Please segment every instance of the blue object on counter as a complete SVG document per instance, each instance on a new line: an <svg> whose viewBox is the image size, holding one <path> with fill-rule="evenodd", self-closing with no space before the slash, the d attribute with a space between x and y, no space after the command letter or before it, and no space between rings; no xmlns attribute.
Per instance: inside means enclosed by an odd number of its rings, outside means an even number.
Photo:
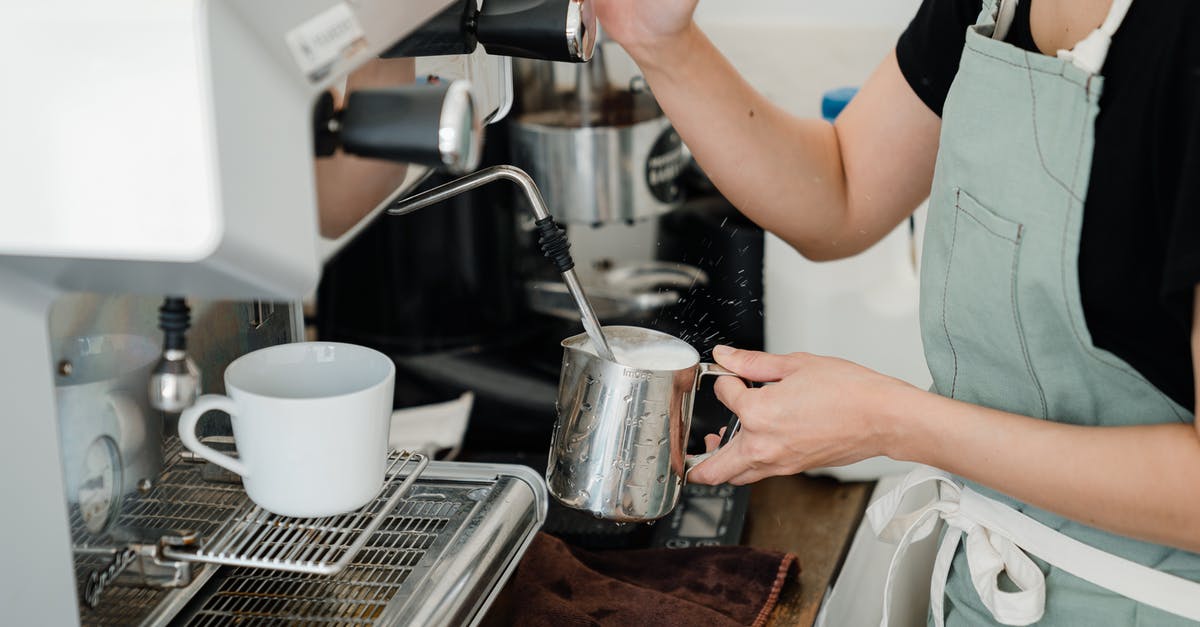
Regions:
<svg viewBox="0 0 1200 627"><path fill-rule="evenodd" d="M860 88L854 87L845 87L835 89L825 92L822 99L822 115L824 119L832 123L844 109L858 92Z"/></svg>

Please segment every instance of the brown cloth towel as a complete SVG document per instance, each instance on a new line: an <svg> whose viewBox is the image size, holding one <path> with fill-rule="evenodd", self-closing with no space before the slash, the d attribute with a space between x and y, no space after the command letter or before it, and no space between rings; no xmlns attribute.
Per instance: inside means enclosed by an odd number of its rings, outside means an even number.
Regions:
<svg viewBox="0 0 1200 627"><path fill-rule="evenodd" d="M680 625L710 627L763 626L778 600L779 592L790 573L799 571L796 556L741 546L682 549L658 549L591 552L571 547L550 535L538 534L519 566L512 585L513 624L519 627L630 626L640 627Z"/></svg>

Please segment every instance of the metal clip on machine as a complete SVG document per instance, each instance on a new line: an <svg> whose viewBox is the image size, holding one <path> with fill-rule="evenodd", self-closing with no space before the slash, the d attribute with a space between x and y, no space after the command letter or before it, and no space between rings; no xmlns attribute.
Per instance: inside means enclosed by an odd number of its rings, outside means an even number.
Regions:
<svg viewBox="0 0 1200 627"><path fill-rule="evenodd" d="M591 57L595 26L589 0L189 0L167 3L115 0L101 4L79 1L30 4L0 25L0 56L21 61L8 65L10 82L27 90L23 97L0 99L0 115L15 121L0 152L0 343L6 354L0 365L0 499L6 511L0 550L11 567L0 575L0 606L5 624L221 624L316 620L380 624L460 624L478 621L546 515L545 484L537 474L517 467L440 463L397 452L388 481L375 503L343 520L264 522L237 484L184 455L173 433L174 415L201 391L220 389L223 365L251 350L304 337L297 302L313 290L335 245L321 235L318 187L331 184L317 176L319 159L344 155L412 165L399 188L391 188L360 224L417 184L425 167L468 173L478 166L483 118L501 117L507 102L480 112L469 81L351 90L338 109L329 91L343 89L347 76L382 57L482 54L581 62ZM512 81L504 72L475 79Z"/></svg>

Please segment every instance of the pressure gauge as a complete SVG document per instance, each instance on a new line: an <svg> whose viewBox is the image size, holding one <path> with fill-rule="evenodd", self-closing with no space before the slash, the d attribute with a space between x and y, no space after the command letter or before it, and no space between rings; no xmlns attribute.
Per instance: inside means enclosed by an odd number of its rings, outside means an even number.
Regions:
<svg viewBox="0 0 1200 627"><path fill-rule="evenodd" d="M92 442L85 455L80 475L81 479L76 496L86 528L93 534L98 534L106 530L114 519L119 508L122 485L122 468L120 454L115 441L107 436L101 436Z"/></svg>

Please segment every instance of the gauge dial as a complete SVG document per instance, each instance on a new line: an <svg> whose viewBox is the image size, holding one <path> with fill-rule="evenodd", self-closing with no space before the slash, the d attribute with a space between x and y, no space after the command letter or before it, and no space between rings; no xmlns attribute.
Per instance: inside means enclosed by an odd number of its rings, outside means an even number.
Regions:
<svg viewBox="0 0 1200 627"><path fill-rule="evenodd" d="M93 534L101 533L111 524L118 510L122 480L122 467L119 451L115 442L109 436L100 436L88 447L80 473L81 479L77 494L80 511L86 527Z"/></svg>

